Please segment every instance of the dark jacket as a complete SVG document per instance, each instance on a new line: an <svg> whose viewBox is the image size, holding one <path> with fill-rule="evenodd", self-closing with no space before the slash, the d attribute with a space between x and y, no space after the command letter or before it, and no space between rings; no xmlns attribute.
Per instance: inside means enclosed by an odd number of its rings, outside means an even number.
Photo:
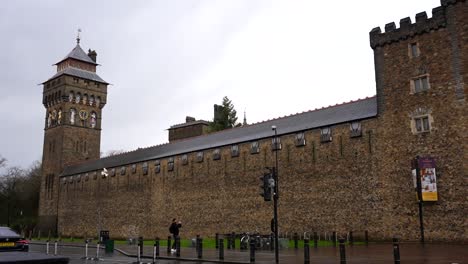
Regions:
<svg viewBox="0 0 468 264"><path fill-rule="evenodd" d="M171 233L175 236L178 236L179 234L179 228L183 227L182 226L182 225L175 222L171 224L170 229Z"/></svg>

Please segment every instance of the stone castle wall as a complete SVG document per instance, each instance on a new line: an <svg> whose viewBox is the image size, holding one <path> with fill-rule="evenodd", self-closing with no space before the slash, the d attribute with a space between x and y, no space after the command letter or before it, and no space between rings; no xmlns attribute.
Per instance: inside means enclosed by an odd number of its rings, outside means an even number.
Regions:
<svg viewBox="0 0 468 264"><path fill-rule="evenodd" d="M299 232L310 231L327 232L336 231L342 234L352 230L356 232L368 230L372 239L389 239L395 235L404 240L419 240L419 224L418 207L411 174L411 160L418 156L435 157L437 165L439 201L424 204L425 235L427 240L448 241L468 241L465 211L467 193L465 181L468 175L466 86L463 81L467 79L467 1L442 1L442 7L434 9L433 19L418 13L415 24L403 18L400 29L389 23L384 34L375 28L370 34L375 59L378 106L378 117L361 120L362 136L350 138L349 123L333 125L333 142L321 143L319 129L305 130L306 146L297 147L294 143L294 134L281 136L282 149L278 151L280 180L279 219L280 232ZM260 154L250 154L250 142L239 143L240 156L231 158L230 146L221 147L221 160L213 160L210 150L204 150L203 162L197 162L195 153L188 153L188 164L182 165L181 156L176 156L173 172L168 170L168 157L161 160L161 170L157 174L153 159L149 162L149 173L143 176L142 163L138 163L136 172L132 174L128 163L125 175L120 175L120 167L116 167L116 175L103 178L96 172L89 172L87 181L84 174L70 182L68 177L60 182L59 230L62 235L85 236L96 235L99 227L109 230L113 238L141 235L145 237L167 237L170 220L175 217L183 221L182 237L211 236L215 233L258 231L268 234L273 211L271 202L264 202L260 194L260 179L267 166L274 166L275 152L271 150L271 138L260 140ZM431 128L429 133L415 133L414 118L422 114L431 116ZM429 76L430 90L415 93L412 80L420 75ZM416 42L421 56L410 57L409 47Z"/></svg>

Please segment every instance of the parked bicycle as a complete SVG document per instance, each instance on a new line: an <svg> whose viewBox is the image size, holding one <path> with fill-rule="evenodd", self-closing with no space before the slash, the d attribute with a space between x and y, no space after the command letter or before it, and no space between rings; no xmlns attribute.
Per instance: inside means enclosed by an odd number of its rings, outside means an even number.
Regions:
<svg viewBox="0 0 468 264"><path fill-rule="evenodd" d="M256 232L251 235L247 232L241 236L240 243L240 249L243 250L247 250L250 246L250 242L254 240L255 248L258 249L270 249L271 247L271 235L262 235L261 236L259 232Z"/></svg>

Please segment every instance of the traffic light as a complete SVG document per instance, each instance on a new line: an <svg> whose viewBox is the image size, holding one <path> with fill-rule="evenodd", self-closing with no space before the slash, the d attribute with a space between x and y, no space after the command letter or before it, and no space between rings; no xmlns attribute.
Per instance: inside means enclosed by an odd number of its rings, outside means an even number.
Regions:
<svg viewBox="0 0 468 264"><path fill-rule="evenodd" d="M263 173L265 174L261 177L260 178L262 185L260 186L262 191L260 194L264 199L264 201L271 201L272 197L272 191L274 186L274 182L273 175L270 173Z"/></svg>

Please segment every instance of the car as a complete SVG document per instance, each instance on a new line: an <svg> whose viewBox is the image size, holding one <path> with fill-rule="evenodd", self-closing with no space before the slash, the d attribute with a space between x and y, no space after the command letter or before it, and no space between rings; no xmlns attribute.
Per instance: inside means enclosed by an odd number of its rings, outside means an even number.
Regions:
<svg viewBox="0 0 468 264"><path fill-rule="evenodd" d="M29 241L25 239L10 228L8 227L4 227L0 226L0 251L29 251Z"/></svg>

